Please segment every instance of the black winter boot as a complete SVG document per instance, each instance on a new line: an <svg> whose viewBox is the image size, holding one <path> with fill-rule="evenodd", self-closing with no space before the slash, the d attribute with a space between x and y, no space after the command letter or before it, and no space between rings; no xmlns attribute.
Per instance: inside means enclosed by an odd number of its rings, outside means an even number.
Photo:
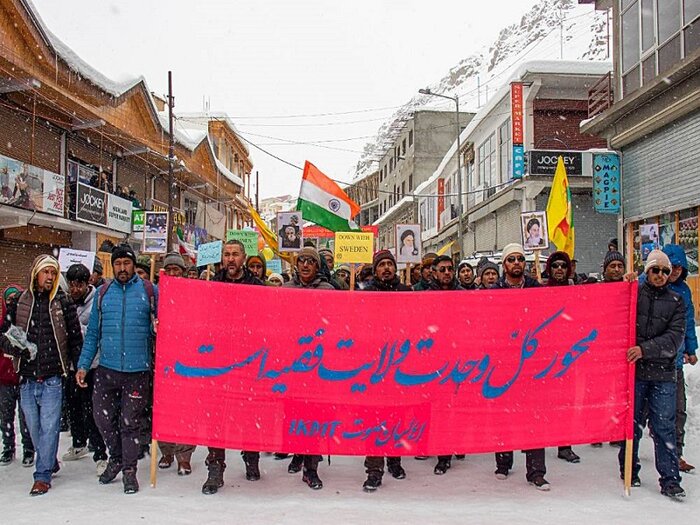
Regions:
<svg viewBox="0 0 700 525"><path fill-rule="evenodd" d="M301 471L303 462L303 456L299 454L294 454L292 459L288 467L288 473L297 473Z"/></svg>
<svg viewBox="0 0 700 525"><path fill-rule="evenodd" d="M107 466L105 470L99 477L99 484L108 484L112 482L122 470L122 465L121 461L113 460L115 459L110 458L108 462Z"/></svg>
<svg viewBox="0 0 700 525"><path fill-rule="evenodd" d="M0 456L0 466L7 466L7 465L11 464L15 457L15 450L11 449L4 449L1 455Z"/></svg>
<svg viewBox="0 0 700 525"><path fill-rule="evenodd" d="M224 487L224 481L223 476L225 465L219 462L210 462L208 465L208 477L202 488L202 494L209 495L216 494L219 488Z"/></svg>
<svg viewBox="0 0 700 525"><path fill-rule="evenodd" d="M323 489L323 484L321 480L318 475L316 470L307 470L305 469L303 474L302 481L306 483L309 487L315 490Z"/></svg>
<svg viewBox="0 0 700 525"><path fill-rule="evenodd" d="M382 484L382 472L370 472L366 480L363 485L363 490L366 492L373 492L377 490Z"/></svg>
<svg viewBox="0 0 700 525"><path fill-rule="evenodd" d="M123 485L125 494L133 494L139 492L139 484L137 478L135 469L127 469L123 471Z"/></svg>

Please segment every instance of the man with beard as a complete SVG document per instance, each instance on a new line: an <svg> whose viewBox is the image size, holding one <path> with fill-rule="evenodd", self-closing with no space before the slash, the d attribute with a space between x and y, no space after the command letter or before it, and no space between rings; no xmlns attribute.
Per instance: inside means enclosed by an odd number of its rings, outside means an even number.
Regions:
<svg viewBox="0 0 700 525"><path fill-rule="evenodd" d="M501 279L494 284L493 289L518 289L540 287L540 283L525 274L526 260L523 247L515 242L505 246L502 252L503 272ZM526 458L526 480L539 490L548 491L551 487L544 477L546 470L544 449L525 450ZM502 480L506 479L510 470L513 466L513 451L496 453L496 460L497 468L495 472L496 478Z"/></svg>
<svg viewBox="0 0 700 525"><path fill-rule="evenodd" d="M265 285L262 281L253 275L246 267L246 254L244 244L238 240L234 239L226 242L223 246L221 270L214 275L212 280L225 283L247 285ZM225 460L225 449L221 448L209 447L205 464L208 469L208 477L202 488L203 494L209 495L217 493L219 488L224 486L223 474L226 467ZM242 455L246 468L246 480L255 481L260 479L259 462L260 453L256 451L242 451Z"/></svg>
<svg viewBox="0 0 700 525"><path fill-rule="evenodd" d="M547 286L565 286L574 284L574 268L568 254L562 251L556 251L549 256L546 263L546 273L549 277L547 282ZM580 457L573 451L571 446L560 446L558 449L558 458L571 463L580 463Z"/></svg>
<svg viewBox="0 0 700 525"><path fill-rule="evenodd" d="M249 256L246 262L246 267L253 275L259 279L264 283L266 280L266 276L267 270L265 257L261 254Z"/></svg>
<svg viewBox="0 0 700 525"><path fill-rule="evenodd" d="M336 289L328 281L326 277L320 273L320 269L323 264L318 252L312 247L306 246L300 251L297 258L294 276L291 281L283 284L283 288L313 289L332 290ZM309 487L315 490L320 489L324 486L317 473L318 464L322 458L320 455L305 455L295 454L288 468L288 472L296 473L304 467L302 479Z"/></svg>
<svg viewBox="0 0 700 525"><path fill-rule="evenodd" d="M460 285L466 290L473 290L477 288L477 287L474 281L476 276L473 267L470 263L464 260L459 263L457 271L457 277Z"/></svg>
<svg viewBox="0 0 700 525"><path fill-rule="evenodd" d="M424 290L437 291L464 290L455 277L455 270L453 261L451 257L447 255L436 256L432 263L432 277L429 282L428 287ZM438 461L434 469L434 475L443 475L451 466L452 455L442 455L438 457Z"/></svg>
<svg viewBox="0 0 700 525"><path fill-rule="evenodd" d="M608 251L605 256L603 264L603 282L619 282L623 281L625 269L625 260L621 253L614 251Z"/></svg>
<svg viewBox="0 0 700 525"><path fill-rule="evenodd" d="M392 253L388 250L381 250L374 254L372 267L373 271L373 276L368 286L363 291L389 291L393 292L406 291L411 291L411 288L401 283L396 273L396 262ZM368 476L363 485L364 492L373 492L381 486L384 472L384 457L378 456L366 456L364 465ZM386 457L387 469L395 479L403 479L407 476L401 464L401 457Z"/></svg>
<svg viewBox="0 0 700 525"><path fill-rule="evenodd" d="M111 483L121 471L124 493L129 494L138 492L137 463L140 450L142 426L145 422L145 413L149 404L157 292L149 281L143 280L135 274L136 257L132 248L127 243L115 247L111 256L114 279L97 290L76 375L76 381L81 388L88 388L86 377L99 350L99 364L95 372L93 399L93 416L108 449L110 457L106 468L99 478L100 485Z"/></svg>
<svg viewBox="0 0 700 525"><path fill-rule="evenodd" d="M58 449L63 390L63 377L67 376L70 365L76 361L83 341L77 311L72 301L59 287L59 262L49 255L40 255L35 259L31 269L28 289L8 305L8 310L0 328L0 351L12 358L14 370L20 377L20 403L36 452L34 483L29 494L33 496L46 494L50 488L53 475L60 469L56 456Z"/></svg>
<svg viewBox="0 0 700 525"><path fill-rule="evenodd" d="M433 261L437 256L437 254L431 252L424 255L421 264L421 273L419 282L413 285L413 291L423 291L429 289L433 273L432 270Z"/></svg>

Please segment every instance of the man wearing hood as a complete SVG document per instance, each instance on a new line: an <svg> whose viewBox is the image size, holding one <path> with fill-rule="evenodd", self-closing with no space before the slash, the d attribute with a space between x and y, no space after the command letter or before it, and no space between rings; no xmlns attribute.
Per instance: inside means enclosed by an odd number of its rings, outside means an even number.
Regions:
<svg viewBox="0 0 700 525"><path fill-rule="evenodd" d="M266 281L267 275L266 259L262 254L258 254L249 256L246 262L246 266L249 271L256 277L264 283Z"/></svg>
<svg viewBox="0 0 700 525"><path fill-rule="evenodd" d="M89 453L88 439L93 450L93 459L96 464L97 476L101 475L107 465L107 458L106 447L93 418L92 399L94 384L94 373L98 360L97 358L86 376L85 381L88 385L86 389L79 388L76 381L71 380L66 383L66 394L71 431L72 445L62 457L63 461L72 461L80 459ZM76 306L83 336L86 334L96 292L95 288L89 284L90 272L83 264L72 264L66 273L66 279L68 283L71 297Z"/></svg>
<svg viewBox="0 0 700 525"><path fill-rule="evenodd" d="M501 279L494 284L493 289L518 289L541 287L539 282L525 274L526 259L522 245L516 243L512 243L505 246L502 251L503 273ZM550 485L544 477L546 473L545 456L544 449L525 450L526 458L526 480L540 490L546 491L550 490ZM496 453L496 460L497 468L495 472L496 479L505 480L513 466L513 451Z"/></svg>
<svg viewBox="0 0 700 525"><path fill-rule="evenodd" d="M335 289L320 272L323 262L318 252L313 247L305 246L297 255L295 270L292 280L283 284L282 288L312 289L331 290ZM323 484L317 473L318 465L322 457L318 455L307 455L295 454L288 468L289 473L298 473L303 463L303 472L302 479L310 488L317 490L322 488Z"/></svg>
<svg viewBox="0 0 700 525"><path fill-rule="evenodd" d="M459 263L457 270L457 278L461 286L466 290L475 290L477 287L474 281L476 276L473 267L468 261L464 260Z"/></svg>
<svg viewBox="0 0 700 525"><path fill-rule="evenodd" d="M636 319L636 345L627 350L627 361L635 363L634 420L634 435L632 457L632 486L640 486L639 473L641 469L638 452L642 431L648 415L655 451L655 462L662 494L672 498L680 498L686 495L681 486L675 433L677 357L686 335L686 315L684 300L669 288L668 279L673 269L667 254L659 250L652 250L647 257L644 271L646 278L639 288ZM627 444L623 444L618 457L621 474L624 478L625 450Z"/></svg>
<svg viewBox="0 0 700 525"><path fill-rule="evenodd" d="M58 278L60 270L58 261L49 255L40 255L34 260L28 287L15 302L10 303L7 314L0 329L0 347L3 353L12 356L14 367L20 377L20 402L37 455L31 495L41 495L47 493L51 486L52 476L59 468L56 456L58 449L61 412L63 396L63 379L69 372L71 364L77 362L83 340L79 320L75 306L68 296L58 288Z"/></svg>
<svg viewBox="0 0 700 525"><path fill-rule="evenodd" d="M686 308L686 327L684 340L679 349L676 364L676 445L679 460L679 469L683 472L691 472L695 467L687 462L683 456L685 432L685 424L687 419L686 406L687 405L683 366L687 363L694 366L698 360L696 354L698 343L695 328L694 306L691 291L686 281L688 270L687 257L682 246L675 244L664 245L663 251L668 257L672 266L672 271L668 279L668 288L682 297Z"/></svg>
<svg viewBox="0 0 700 525"><path fill-rule="evenodd" d="M411 291L410 287L401 283L397 275L397 266L393 254L388 250L380 250L374 254L372 267L373 273L372 279L364 291L388 291L392 292ZM368 476L363 485L364 492L373 492L381 486L384 472L384 456L366 456L364 465ZM403 479L407 476L401 464L401 456L386 457L387 469L395 479Z"/></svg>
<svg viewBox="0 0 700 525"><path fill-rule="evenodd" d="M130 245L120 244L114 248L111 257L114 279L97 290L76 375L76 381L81 388L88 388L86 377L99 351L99 364L95 372L95 382L93 396L93 416L108 449L110 457L106 468L99 478L99 484L110 484L121 471L124 494L138 493L137 464L140 449L142 428L145 423L147 406L149 405L155 322L157 291L151 283L140 278L135 272L136 256Z"/></svg>
<svg viewBox="0 0 700 525"><path fill-rule="evenodd" d="M574 285L574 269L570 257L566 252L560 251L556 251L549 256L546 263L546 274L549 275L546 286L561 286ZM558 449L558 458L571 463L580 463L580 457L573 451L571 446L560 446Z"/></svg>
<svg viewBox="0 0 700 525"><path fill-rule="evenodd" d="M241 241L233 239L223 243L221 270L215 274L212 280L225 283L247 285L264 285L263 281L254 276L246 266L246 256L245 247ZM205 463L208 469L208 477L202 488L202 494L209 495L217 493L219 488L224 486L223 475L226 467L225 460L225 448L209 447ZM256 481L260 479L259 460L259 451L242 451L243 460L246 467L246 479L250 481Z"/></svg>

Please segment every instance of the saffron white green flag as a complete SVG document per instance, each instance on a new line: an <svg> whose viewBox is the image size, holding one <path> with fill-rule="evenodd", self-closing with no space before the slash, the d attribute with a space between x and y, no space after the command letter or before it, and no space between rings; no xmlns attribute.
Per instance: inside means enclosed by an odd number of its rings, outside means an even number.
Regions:
<svg viewBox="0 0 700 525"><path fill-rule="evenodd" d="M312 164L306 160L304 169L301 187L297 205L297 209L302 212L302 218L334 232L351 231L359 230L358 226L352 220L360 211L359 205L349 198L347 194L333 181Z"/></svg>

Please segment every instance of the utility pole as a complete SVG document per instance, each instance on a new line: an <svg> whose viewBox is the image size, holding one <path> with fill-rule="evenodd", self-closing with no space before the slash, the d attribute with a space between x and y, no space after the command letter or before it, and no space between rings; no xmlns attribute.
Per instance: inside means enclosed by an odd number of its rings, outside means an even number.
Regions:
<svg viewBox="0 0 700 525"><path fill-rule="evenodd" d="M260 212L259 207L259 173L256 169L256 185L255 204L255 208L258 213Z"/></svg>
<svg viewBox="0 0 700 525"><path fill-rule="evenodd" d="M168 163L168 213L167 252L172 251L173 241L173 206L174 180L174 118L173 113L174 101L172 91L172 72L168 70L168 100L169 122L169 140Z"/></svg>

